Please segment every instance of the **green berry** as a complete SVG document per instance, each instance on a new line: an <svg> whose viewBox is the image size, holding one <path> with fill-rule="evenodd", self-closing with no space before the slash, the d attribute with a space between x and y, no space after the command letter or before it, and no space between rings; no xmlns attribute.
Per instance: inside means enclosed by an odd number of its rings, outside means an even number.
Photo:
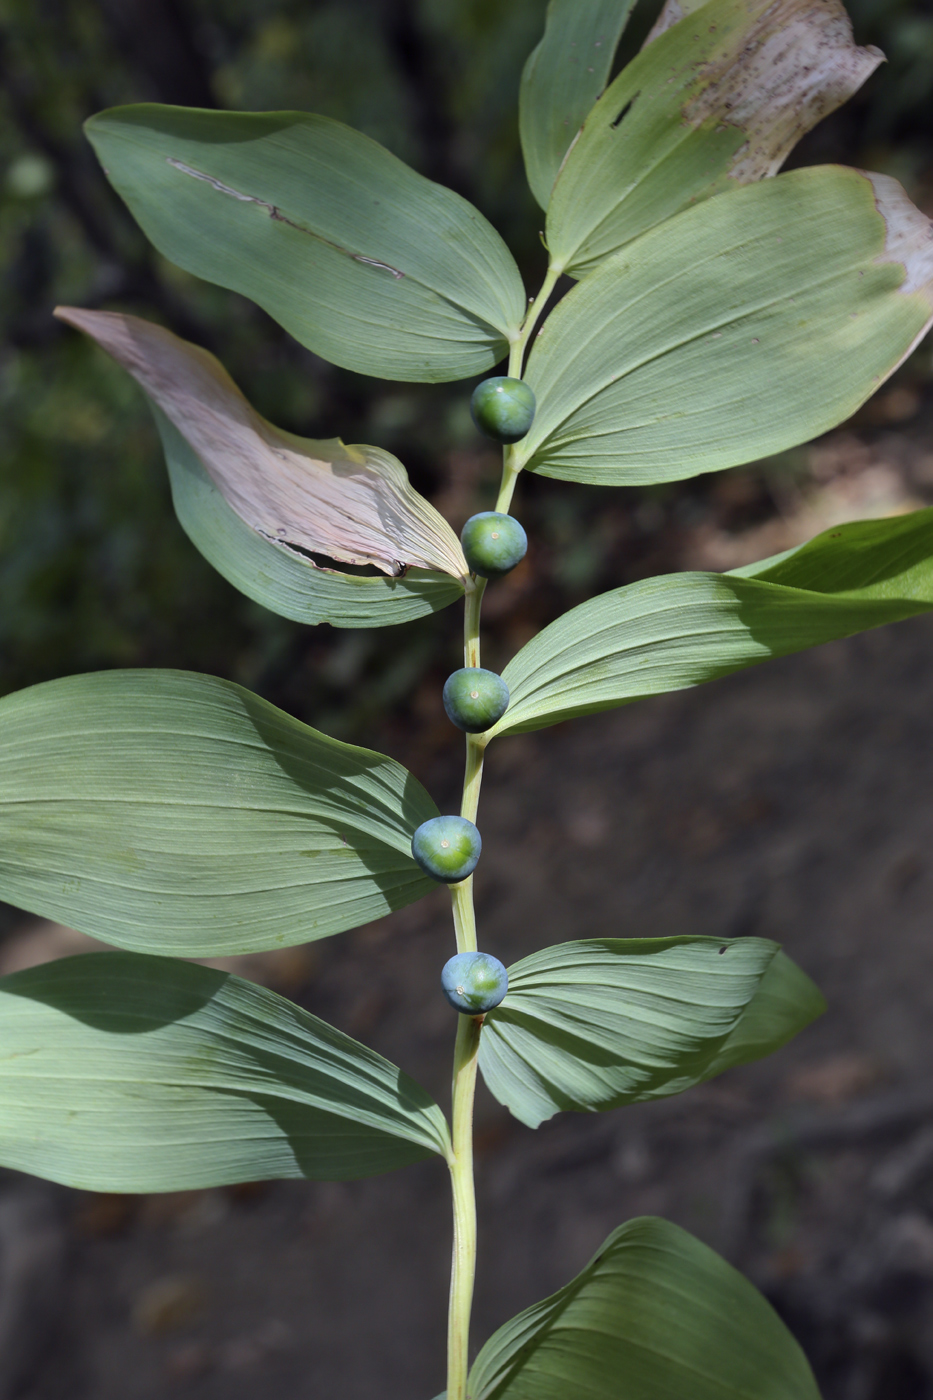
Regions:
<svg viewBox="0 0 933 1400"><path fill-rule="evenodd" d="M497 578L511 571L524 557L527 550L527 538L524 528L514 517L501 512L487 511L476 514L468 519L461 533L461 542L470 572L486 578Z"/></svg>
<svg viewBox="0 0 933 1400"><path fill-rule="evenodd" d="M446 681L443 691L444 708L450 721L464 732L474 734L486 731L504 714L509 702L509 691L505 681L497 674L484 668L473 667L456 670Z"/></svg>
<svg viewBox="0 0 933 1400"><path fill-rule="evenodd" d="M479 952L465 952L454 955L444 966L441 976L442 988L448 1000L455 1009L465 1014L478 1015L490 1011L502 1001L508 991L508 975L505 967L499 960L491 955Z"/></svg>
<svg viewBox="0 0 933 1400"><path fill-rule="evenodd" d="M474 390L471 401L471 413L477 428L487 436L501 443L512 444L525 437L532 425L536 406L535 396L529 385L521 380L505 376L497 376L482 381Z"/></svg>
<svg viewBox="0 0 933 1400"><path fill-rule="evenodd" d="M436 817L425 822L415 831L412 841L412 855L424 872L438 881L453 883L466 879L474 870L481 852L482 844L480 833L473 823L459 816L450 815Z"/></svg>

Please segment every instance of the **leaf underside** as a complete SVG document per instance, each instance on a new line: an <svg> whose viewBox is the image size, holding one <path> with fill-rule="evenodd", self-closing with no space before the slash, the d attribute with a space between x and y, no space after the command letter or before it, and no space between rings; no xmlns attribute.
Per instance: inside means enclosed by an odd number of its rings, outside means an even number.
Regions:
<svg viewBox="0 0 933 1400"><path fill-rule="evenodd" d="M257 414L213 355L158 326L133 316L59 306L55 315L91 336L138 381L150 400L185 438L226 501L249 526L278 545L322 554L351 565L371 565L394 577L411 565L464 578L469 574L460 544L446 520L411 486L403 465L387 451L363 445L348 446L341 440L311 441L278 429Z"/></svg>
<svg viewBox="0 0 933 1400"><path fill-rule="evenodd" d="M608 79L616 49L634 0L590 0L584 5L578 0L549 0L544 35L527 60L522 75L519 100L519 128L527 178L534 197L543 209L547 209L554 182L568 149Z"/></svg>
<svg viewBox="0 0 933 1400"><path fill-rule="evenodd" d="M271 610L302 623L357 627L392 625L426 614L461 598L467 570L458 539L442 516L410 486L404 467L390 454L372 446L347 446L338 439L316 442L277 430L254 411L212 355L139 318L59 307L56 316L90 335L135 377L146 393L159 430L169 470L176 514L194 544L230 583ZM378 567L382 576L368 577L340 571L340 564ZM337 562L322 568L311 555Z"/></svg>
<svg viewBox="0 0 933 1400"><path fill-rule="evenodd" d="M511 695L509 708L489 736L535 729L654 695L692 686L768 660L927 611L933 606L933 508L902 516L834 527L775 562L766 560L731 574L687 573L664 576L632 584L589 600L548 626L515 656L502 673Z"/></svg>
<svg viewBox="0 0 933 1400"><path fill-rule="evenodd" d="M767 939L664 938L660 939L591 939L546 948L509 968L509 991L503 1002L485 1017L478 1060L490 1092L522 1122L533 1129L560 1110L601 1111L680 1093L730 1067L772 1053L826 1009L822 997L809 979Z"/></svg>
<svg viewBox="0 0 933 1400"><path fill-rule="evenodd" d="M626 1222L608 1238L589 1264L567 1287L523 1312L499 1329L481 1350L470 1372L470 1400L565 1400L574 1395L591 1400L739 1400L820 1400L815 1380L800 1347L766 1300L729 1264L681 1228L660 1219L645 1217Z"/></svg>
<svg viewBox="0 0 933 1400"><path fill-rule="evenodd" d="M410 856L411 835L438 810L412 774L387 757L330 739L232 683L191 673L143 670L76 676L39 685L0 700L0 898L133 951L206 957L287 946L335 934L405 906L435 887Z"/></svg>
<svg viewBox="0 0 933 1400"><path fill-rule="evenodd" d="M419 175L371 139L329 118L307 113L231 113L142 104L104 111L87 122L86 131L110 180L154 245L171 261L198 276L251 298L306 347L336 364L358 372L398 380L436 382L478 375L502 359L524 313L524 291L515 261L496 231L468 201Z"/></svg>
<svg viewBox="0 0 933 1400"><path fill-rule="evenodd" d="M376 1053L275 994L225 973L169 959L114 952L66 959L0 979L0 1163L76 1187L100 1191L141 1192L190 1189L266 1179L303 1178L333 1180L373 1175L447 1150L447 1131L441 1111L417 1084Z"/></svg>
<svg viewBox="0 0 933 1400"><path fill-rule="evenodd" d="M642 233L698 201L775 174L799 138L852 95L884 59L879 49L855 46L848 17L839 0L708 0L699 12L668 29L625 68L591 110L562 167L548 207L546 238L552 265L580 278Z"/></svg>
<svg viewBox="0 0 933 1400"><path fill-rule="evenodd" d="M676 480L749 462L808 440L850 416L911 351L933 321L933 261L930 224L892 179L829 166L801 169L709 199L643 234L572 289L548 318L534 343L524 377L537 395L537 414L528 436L515 449L517 464L547 476L605 485L630 485Z"/></svg>

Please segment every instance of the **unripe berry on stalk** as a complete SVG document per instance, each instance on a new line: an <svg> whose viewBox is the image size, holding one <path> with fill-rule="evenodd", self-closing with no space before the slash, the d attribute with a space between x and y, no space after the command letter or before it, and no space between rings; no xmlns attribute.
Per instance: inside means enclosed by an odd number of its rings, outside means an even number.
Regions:
<svg viewBox="0 0 933 1400"><path fill-rule="evenodd" d="M504 714L509 702L509 690L503 679L496 673L479 667L457 669L446 681L443 691L443 704L448 717L455 726L467 733L481 733L488 729Z"/></svg>
<svg viewBox="0 0 933 1400"><path fill-rule="evenodd" d="M471 413L477 428L487 436L503 444L512 444L525 437L532 425L536 406L535 396L529 385L522 380L506 376L497 376L482 381L474 390L471 401Z"/></svg>
<svg viewBox="0 0 933 1400"><path fill-rule="evenodd" d="M490 1011L502 1001L508 991L508 974L503 964L494 956L480 952L464 952L455 955L444 966L441 976L442 987L448 1000L455 1009L465 1014L479 1015Z"/></svg>
<svg viewBox="0 0 933 1400"><path fill-rule="evenodd" d="M513 517L502 512L486 511L469 517L461 532L461 542L470 572L486 578L497 578L511 571L524 557L527 550L527 535L521 524Z"/></svg>
<svg viewBox="0 0 933 1400"><path fill-rule="evenodd" d="M445 883L454 883L465 879L474 871L482 849L481 835L475 825L466 819L454 814L430 819L417 828L412 839L412 855L423 871L432 878Z"/></svg>

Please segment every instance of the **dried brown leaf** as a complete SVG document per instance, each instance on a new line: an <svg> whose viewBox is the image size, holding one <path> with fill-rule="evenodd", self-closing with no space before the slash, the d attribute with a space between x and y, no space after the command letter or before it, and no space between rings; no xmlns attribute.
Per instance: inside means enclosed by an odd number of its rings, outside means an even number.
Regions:
<svg viewBox="0 0 933 1400"><path fill-rule="evenodd" d="M320 441L300 438L273 426L257 414L213 355L158 326L130 315L59 306L55 316L91 336L128 371L185 438L232 509L257 532L283 547L293 547L352 565L372 565L393 577L413 566L467 578L468 570L458 539L444 518L410 485L404 466L389 453L372 446L346 446L339 438Z"/></svg>
<svg viewBox="0 0 933 1400"><path fill-rule="evenodd" d="M685 120L697 128L712 119L743 129L748 139L735 156L729 174L742 184L775 174L801 137L855 93L885 57L875 46L861 47L854 43L850 19L839 0L743 0L751 23L739 57L728 50L699 70L700 90L684 109ZM645 45L688 15L699 25L713 19L716 0L668 0Z"/></svg>

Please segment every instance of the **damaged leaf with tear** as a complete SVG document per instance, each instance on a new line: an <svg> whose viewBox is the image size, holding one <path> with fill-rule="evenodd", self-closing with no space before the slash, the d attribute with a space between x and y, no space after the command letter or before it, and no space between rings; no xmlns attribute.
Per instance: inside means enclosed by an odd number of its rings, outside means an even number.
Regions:
<svg viewBox="0 0 933 1400"><path fill-rule="evenodd" d="M546 239L553 267L580 278L640 234L692 204L735 187L775 175L800 137L847 100L884 59L879 49L854 45L850 22L839 0L710 0L683 13L682 0L669 0L645 49L621 73L594 106L562 166L548 208Z"/></svg>
<svg viewBox="0 0 933 1400"><path fill-rule="evenodd" d="M395 578L412 566L466 579L469 572L455 533L439 513L411 487L403 465L389 453L370 446L347 446L339 439L313 442L277 429L255 412L213 355L158 326L132 316L62 307L55 315L91 336L132 375L189 445L228 504L254 530L279 546L322 555L349 565L370 565Z"/></svg>
<svg viewBox="0 0 933 1400"><path fill-rule="evenodd" d="M592 0L584 5L578 0L549 0L544 35L527 60L522 73L519 102L519 129L528 185L541 208L546 210L554 182L569 146L609 78L619 40L629 17L633 0Z"/></svg>
<svg viewBox="0 0 933 1400"><path fill-rule="evenodd" d="M503 359L524 315L525 292L516 262L499 234L474 206L454 192L423 177L369 137L325 116L298 112L235 113L141 104L102 112L87 122L87 133L108 178L152 242L166 258L195 275L251 298L313 353L355 372L396 380L439 383L480 374Z"/></svg>

